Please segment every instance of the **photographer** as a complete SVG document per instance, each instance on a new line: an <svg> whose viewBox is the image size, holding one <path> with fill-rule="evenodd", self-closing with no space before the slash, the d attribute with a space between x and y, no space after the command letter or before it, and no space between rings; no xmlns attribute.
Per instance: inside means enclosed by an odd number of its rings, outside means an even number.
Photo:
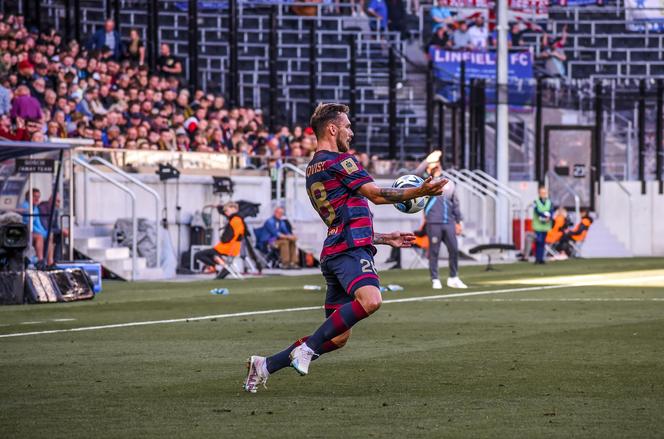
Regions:
<svg viewBox="0 0 664 439"><path fill-rule="evenodd" d="M239 207L238 203L232 202L227 202L223 208L223 214L227 217L228 221L222 232L219 243L212 248L197 252L194 256L195 260L199 261L207 266L214 267L219 264L222 268L217 274L216 279L223 279L231 273L225 267L226 263L222 258L226 256L231 257L235 257L240 254L241 246L241 242L245 235L246 226L242 217L238 215Z"/></svg>

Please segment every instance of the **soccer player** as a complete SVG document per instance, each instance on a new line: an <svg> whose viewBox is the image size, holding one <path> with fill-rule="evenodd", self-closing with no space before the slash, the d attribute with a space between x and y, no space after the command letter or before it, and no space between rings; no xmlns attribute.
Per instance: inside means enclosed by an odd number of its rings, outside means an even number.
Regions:
<svg viewBox="0 0 664 439"><path fill-rule="evenodd" d="M348 107L342 104L329 103L318 105L309 121L317 138L317 149L306 170L306 186L312 205L328 228L327 235L321 255L321 269L327 285L325 305L326 320L313 334L298 340L284 350L268 357L253 355L248 361L248 372L244 385L246 391L255 393L260 384L264 385L270 375L290 365L301 375L308 374L310 362L319 356L344 346L351 335L351 327L380 308L382 299L379 287L379 279L374 264L375 244L384 244L396 247L410 247L415 237L412 233L393 232L386 234L374 233L368 201L378 204L392 204L423 196L439 196L448 180L435 181L430 177L418 188L379 188L354 156L347 153L353 134L348 116Z"/></svg>

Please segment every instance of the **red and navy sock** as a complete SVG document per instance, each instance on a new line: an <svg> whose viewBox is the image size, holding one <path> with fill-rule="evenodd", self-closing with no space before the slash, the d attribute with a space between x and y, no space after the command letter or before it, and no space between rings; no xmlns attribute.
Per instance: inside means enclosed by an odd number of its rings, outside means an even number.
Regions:
<svg viewBox="0 0 664 439"><path fill-rule="evenodd" d="M325 342L331 340L347 331L358 322L368 316L368 314L356 299L351 302L345 304L339 308L317 329L315 333L308 338L306 345L315 352L319 351Z"/></svg>
<svg viewBox="0 0 664 439"><path fill-rule="evenodd" d="M290 366L290 353L293 349L307 341L309 338L308 336L300 339L284 350L267 358L266 361L266 365L267 371L271 374L283 368ZM320 350L316 352L318 356L314 356L313 360L324 354L335 350L339 348L333 341L328 341L321 345Z"/></svg>

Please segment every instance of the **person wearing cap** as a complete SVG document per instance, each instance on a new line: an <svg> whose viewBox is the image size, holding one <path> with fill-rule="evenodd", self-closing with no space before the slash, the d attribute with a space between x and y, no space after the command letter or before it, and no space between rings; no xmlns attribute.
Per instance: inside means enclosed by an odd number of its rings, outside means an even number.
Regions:
<svg viewBox="0 0 664 439"><path fill-rule="evenodd" d="M242 217L238 215L239 209L238 203L234 202L228 202L223 207L223 215L227 218L227 222L221 233L220 240L213 248L200 251L194 254L194 259L210 267L221 266L221 270L217 272L216 279L223 279L231 273L226 269L226 264L224 257L234 258L240 254L241 246L243 240L246 232L246 226Z"/></svg>
<svg viewBox="0 0 664 439"><path fill-rule="evenodd" d="M34 78L34 67L27 57L18 63L18 84L30 86Z"/></svg>
<svg viewBox="0 0 664 439"><path fill-rule="evenodd" d="M179 127L176 131L176 146L178 151L190 151L190 140L189 136L187 132L183 127Z"/></svg>

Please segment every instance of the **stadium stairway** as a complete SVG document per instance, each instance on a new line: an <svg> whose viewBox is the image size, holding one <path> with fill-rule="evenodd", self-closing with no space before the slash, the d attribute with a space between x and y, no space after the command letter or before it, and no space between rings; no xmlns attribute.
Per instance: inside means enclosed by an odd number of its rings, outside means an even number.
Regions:
<svg viewBox="0 0 664 439"><path fill-rule="evenodd" d="M631 253L608 228L600 219L596 219L588 231L587 236L581 250L582 257L587 258L591 258L608 257L615 258L632 257Z"/></svg>
<svg viewBox="0 0 664 439"><path fill-rule="evenodd" d="M114 245L111 238L112 232L110 227L100 226L88 226L86 227L76 227L74 243L75 250L82 255L101 264L103 268L109 271L119 278L126 280L131 280L132 264L131 251L129 247ZM151 268L147 267L147 258L137 257L137 275L135 280L155 280L164 278L164 271L160 268Z"/></svg>

